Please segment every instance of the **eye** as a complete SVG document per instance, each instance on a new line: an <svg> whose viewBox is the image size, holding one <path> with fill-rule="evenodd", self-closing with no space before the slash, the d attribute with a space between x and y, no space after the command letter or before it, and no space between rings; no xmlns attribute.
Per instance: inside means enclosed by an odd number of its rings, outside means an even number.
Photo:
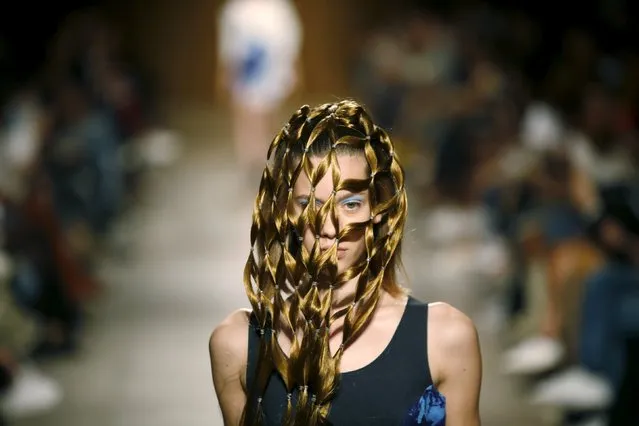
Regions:
<svg viewBox="0 0 639 426"><path fill-rule="evenodd" d="M297 199L297 203L298 203L300 207L305 208L309 203L309 199L304 197ZM318 200L316 200L316 208L320 208L321 206L321 202Z"/></svg>
<svg viewBox="0 0 639 426"><path fill-rule="evenodd" d="M353 201L345 203L344 204L344 205L347 209L352 210L356 209L357 208L361 205L361 203Z"/></svg>
<svg viewBox="0 0 639 426"><path fill-rule="evenodd" d="M360 208L363 204L363 200L358 197L352 197L345 200L341 203L344 208L348 211L353 212Z"/></svg>

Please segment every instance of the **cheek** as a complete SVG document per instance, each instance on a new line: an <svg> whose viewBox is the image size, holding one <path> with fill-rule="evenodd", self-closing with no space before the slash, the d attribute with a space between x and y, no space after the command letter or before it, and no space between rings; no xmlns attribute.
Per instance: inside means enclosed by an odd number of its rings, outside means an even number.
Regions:
<svg viewBox="0 0 639 426"><path fill-rule="evenodd" d="M358 235L357 235L355 240L353 242L353 252L358 255L365 251L366 249L365 244L364 235L363 233Z"/></svg>
<svg viewBox="0 0 639 426"><path fill-rule="evenodd" d="M341 225L347 225L352 223L356 223L367 222L370 218L371 212L370 205L366 204L354 212L345 211L340 211L340 215L339 219Z"/></svg>
<svg viewBox="0 0 639 426"><path fill-rule="evenodd" d="M303 240L303 244L307 251L310 253L312 249L315 242L315 237L313 233L310 228L307 227L304 232Z"/></svg>
<svg viewBox="0 0 639 426"><path fill-rule="evenodd" d="M364 222L369 220L370 219L371 211L370 205L367 203L368 204L364 205L358 215L357 221L360 222Z"/></svg>

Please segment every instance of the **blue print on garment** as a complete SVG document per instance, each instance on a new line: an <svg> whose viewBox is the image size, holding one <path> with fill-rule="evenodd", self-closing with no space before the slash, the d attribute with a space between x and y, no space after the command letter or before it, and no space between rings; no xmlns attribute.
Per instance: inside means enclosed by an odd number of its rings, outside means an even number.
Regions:
<svg viewBox="0 0 639 426"><path fill-rule="evenodd" d="M247 54L241 62L240 71L240 80L245 84L252 83L260 79L265 70L267 57L267 52L265 47L259 43L250 43Z"/></svg>
<svg viewBox="0 0 639 426"><path fill-rule="evenodd" d="M417 425L430 426L445 426L446 410L446 406L445 397L441 394L431 385L424 392L418 401L410 409L404 422L404 426L413 426Z"/></svg>

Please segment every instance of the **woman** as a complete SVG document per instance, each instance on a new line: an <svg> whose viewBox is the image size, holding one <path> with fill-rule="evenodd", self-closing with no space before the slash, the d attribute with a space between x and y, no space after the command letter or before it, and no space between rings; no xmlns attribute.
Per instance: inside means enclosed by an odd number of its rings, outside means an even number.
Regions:
<svg viewBox="0 0 639 426"><path fill-rule="evenodd" d="M361 106L351 100L312 108L305 106L296 112L272 142L255 207L251 235L252 250L245 267L244 280L252 311L240 310L230 315L210 336L210 351L214 384L226 425L397 425L480 425L478 406L481 377L481 360L476 328L466 316L445 303L423 304L410 297L395 277L400 264L400 249L407 207L403 172L387 132L375 125Z"/></svg>
<svg viewBox="0 0 639 426"><path fill-rule="evenodd" d="M218 24L218 50L217 95L229 98L232 130L236 160L246 176L253 176L252 170L261 170L263 157L267 150L266 143L275 127L274 123L282 105L299 86L301 74L299 61L303 39L303 27L296 7L291 0L227 0L220 9Z"/></svg>

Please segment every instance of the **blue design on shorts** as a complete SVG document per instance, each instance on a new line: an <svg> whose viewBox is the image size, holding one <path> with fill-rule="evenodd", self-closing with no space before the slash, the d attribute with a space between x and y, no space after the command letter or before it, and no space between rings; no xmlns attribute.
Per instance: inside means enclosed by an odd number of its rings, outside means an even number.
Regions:
<svg viewBox="0 0 639 426"><path fill-rule="evenodd" d="M249 46L248 51L244 58L241 60L239 70L239 81L244 84L249 84L254 82L260 78L266 68L267 50L262 44L253 41Z"/></svg>
<svg viewBox="0 0 639 426"><path fill-rule="evenodd" d="M432 385L427 388L419 399L410 409L407 416L404 421L403 426L409 426L421 425L426 426L445 426L446 414L446 401L444 396L440 393Z"/></svg>

